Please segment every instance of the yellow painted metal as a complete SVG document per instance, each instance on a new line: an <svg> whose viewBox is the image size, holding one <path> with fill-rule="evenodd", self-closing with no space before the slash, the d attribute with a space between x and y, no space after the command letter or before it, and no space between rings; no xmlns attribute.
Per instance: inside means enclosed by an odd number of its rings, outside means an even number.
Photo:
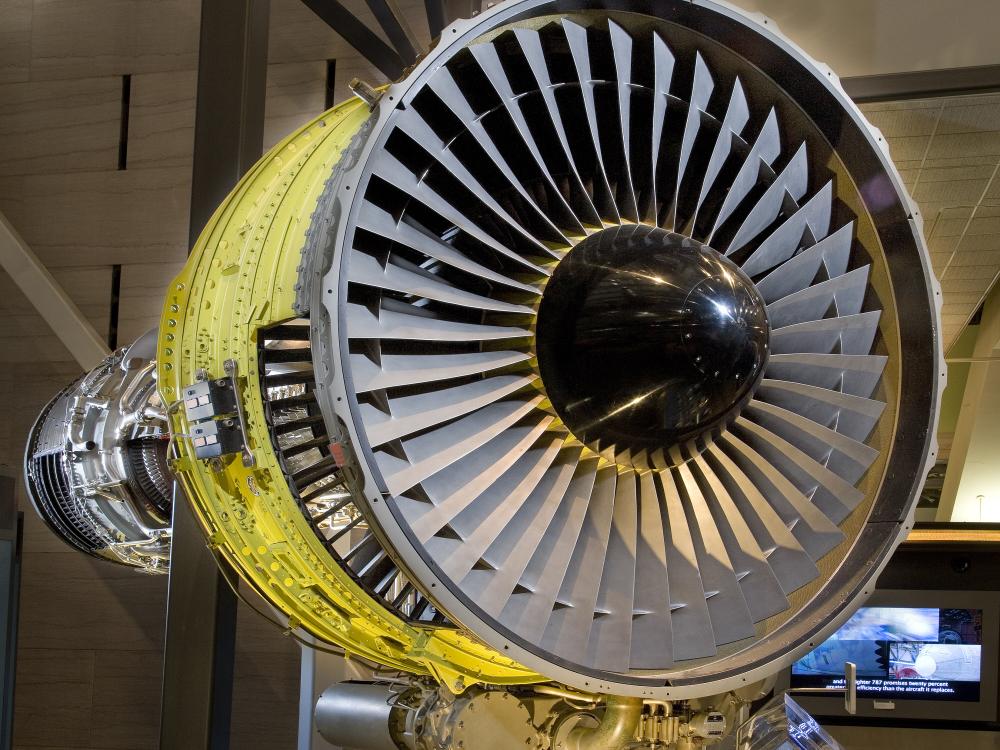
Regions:
<svg viewBox="0 0 1000 750"><path fill-rule="evenodd" d="M246 175L213 215L195 246L187 264L168 292L161 321L158 357L159 389L165 403L172 404L170 416L176 449L174 469L214 551L266 599L288 616L290 629L301 628L321 640L393 668L434 676L456 693L469 683L520 684L542 681L542 677L484 645L462 629L408 624L371 597L337 564L318 539L291 494L270 442L260 389L257 339L259 330L295 317L293 306L301 252L313 210L344 149L369 115L368 107L357 98L335 107L276 145ZM177 409L182 388L195 382L199 369L220 377L227 358L237 363L248 426L248 442L256 464L247 469L239 456L229 456L216 466L195 457L182 407Z"/></svg>

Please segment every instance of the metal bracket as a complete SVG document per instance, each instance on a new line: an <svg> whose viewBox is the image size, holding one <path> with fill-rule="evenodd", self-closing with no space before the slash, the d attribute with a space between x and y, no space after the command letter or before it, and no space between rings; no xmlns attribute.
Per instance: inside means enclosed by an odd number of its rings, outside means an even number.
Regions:
<svg viewBox="0 0 1000 750"><path fill-rule="evenodd" d="M204 369L197 372L198 382L184 389L184 406L187 418L191 426L196 458L217 461L221 456L237 453L241 454L243 465L248 468L255 466L255 459L247 444L247 423L241 397L238 368L235 360L227 359L224 363L226 378L212 379Z"/></svg>
<svg viewBox="0 0 1000 750"><path fill-rule="evenodd" d="M353 78L349 84L350 90L367 104L370 110L373 110L382 96L382 92L370 84L359 78Z"/></svg>
<svg viewBox="0 0 1000 750"><path fill-rule="evenodd" d="M247 443L246 437L248 433L246 417L242 402L238 373L238 363L233 359L228 359L223 362L224 369L231 381L235 400L236 412L243 438L242 459L244 466L248 468L255 466L255 458Z"/></svg>

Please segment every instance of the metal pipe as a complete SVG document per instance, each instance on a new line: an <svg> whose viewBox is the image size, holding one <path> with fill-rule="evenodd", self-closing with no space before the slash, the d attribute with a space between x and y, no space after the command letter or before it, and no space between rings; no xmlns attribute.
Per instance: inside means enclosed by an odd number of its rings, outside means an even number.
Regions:
<svg viewBox="0 0 1000 750"><path fill-rule="evenodd" d="M599 700L599 696L595 694L586 693L552 685L537 685L533 687L533 691L539 694L562 698L569 701L584 703L596 704Z"/></svg>
<svg viewBox="0 0 1000 750"><path fill-rule="evenodd" d="M669 701L647 699L643 699L643 704L652 707L659 707L663 709L663 717L670 717L673 712L673 704Z"/></svg>
<svg viewBox="0 0 1000 750"><path fill-rule="evenodd" d="M635 741L636 731L643 711L643 702L641 698L608 696L605 711L600 723L596 728L577 727L570 734L567 741L569 750L622 750L629 744Z"/></svg>
<svg viewBox="0 0 1000 750"><path fill-rule="evenodd" d="M320 735L333 745L356 750L399 750L400 746L393 738L390 728L391 715L396 708L392 701L393 696L388 685L362 682L343 682L333 685L323 692L317 702L315 710L315 724Z"/></svg>

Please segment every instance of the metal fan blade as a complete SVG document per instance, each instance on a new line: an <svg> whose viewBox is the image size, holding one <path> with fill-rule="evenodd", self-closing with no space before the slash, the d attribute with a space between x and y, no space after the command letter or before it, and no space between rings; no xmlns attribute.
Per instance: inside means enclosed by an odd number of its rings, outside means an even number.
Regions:
<svg viewBox="0 0 1000 750"><path fill-rule="evenodd" d="M800 415L775 405L752 399L745 413L750 419L787 439L812 458L852 484L857 483L878 455L878 451L864 444Z"/></svg>
<svg viewBox="0 0 1000 750"><path fill-rule="evenodd" d="M652 472L645 472L639 478L638 529L636 547L636 580L648 582L634 590L632 634L633 642L642 648L642 659L633 657L632 664L645 663L661 666L673 663L673 646L671 602L669 579L667 564L667 541L663 516L664 508L657 490L656 479Z"/></svg>
<svg viewBox="0 0 1000 750"><path fill-rule="evenodd" d="M806 147L803 143L774 181L755 204L724 251L729 255L742 248L756 237L776 220L789 199L797 202L806 194L808 179L808 160Z"/></svg>
<svg viewBox="0 0 1000 750"><path fill-rule="evenodd" d="M806 384L764 378L755 398L783 408L831 428L858 441L866 441L885 408L885 403L829 389Z"/></svg>
<svg viewBox="0 0 1000 750"><path fill-rule="evenodd" d="M664 127L674 69L675 57L662 37L658 33L653 33L654 85L652 93L651 190L651 222L657 225L661 207L660 200L657 195L658 168Z"/></svg>
<svg viewBox="0 0 1000 750"><path fill-rule="evenodd" d="M865 398L869 397L875 392L887 363L885 355L863 355L808 353L788 354L771 354L765 373L766 377L811 385Z"/></svg>
<svg viewBox="0 0 1000 750"><path fill-rule="evenodd" d="M564 18L561 23L572 57L579 84L592 145L597 159L596 169L598 177L611 200L612 220L620 221L622 217L615 198L616 191L612 187L606 169L597 117L593 77L591 71L590 54L586 28Z"/></svg>
<svg viewBox="0 0 1000 750"><path fill-rule="evenodd" d="M706 585L702 581L696 544L685 512L676 478L670 471L664 471L656 475L656 485L663 507L666 544L668 582L670 595L673 659L678 660L710 656L717 652L717 641L707 599Z"/></svg>
<svg viewBox="0 0 1000 750"><path fill-rule="evenodd" d="M567 449L560 452L556 460L532 491L524 504L505 523L501 532L481 556L490 563L490 570L471 570L462 581L468 593L484 603L484 607L498 617L514 594L516 586L523 589L523 593L530 593L523 580L524 573L545 532L549 529L579 463L580 449Z"/></svg>
<svg viewBox="0 0 1000 750"><path fill-rule="evenodd" d="M450 304L477 309L484 309L496 312L534 315L534 310L528 306L509 303L471 293L453 285L430 273L416 267L408 268L391 263L383 268L375 258L364 254L358 253L355 261L352 265L350 281L374 288L382 288L400 292L420 298L432 299Z"/></svg>
<svg viewBox="0 0 1000 750"><path fill-rule="evenodd" d="M540 643L543 648L556 649L571 648L570 653L582 654L587 647L594 620L601 579L594 571L603 569L603 563L610 537L617 480L615 468L606 468L598 472L585 520L568 569Z"/></svg>
<svg viewBox="0 0 1000 750"><path fill-rule="evenodd" d="M367 404L361 406L362 417L367 425L373 446L378 446L442 423L481 408L523 388L535 380L535 375L501 375L423 394L394 398L391 403L392 414L387 414L376 408Z"/></svg>
<svg viewBox="0 0 1000 750"><path fill-rule="evenodd" d="M788 480L835 524L841 523L860 502L864 496L860 490L792 443L773 432L741 416L734 428L738 434L760 454L769 460Z"/></svg>
<svg viewBox="0 0 1000 750"><path fill-rule="evenodd" d="M495 271L477 262L451 245L443 241L425 228L405 222L397 222L387 211L367 202L363 208L359 217L359 227L382 237L407 246L416 251L440 261L457 269L512 289L536 296L541 293L537 286L527 284Z"/></svg>
<svg viewBox="0 0 1000 750"><path fill-rule="evenodd" d="M548 116L562 149L562 154L570 169L578 193L585 202L579 211L581 223L600 226L601 220L600 215L594 202L592 193L586 187L575 160L556 98L554 86L551 80L539 32L518 27L514 33L520 44L528 65L538 84L538 88L545 104Z"/></svg>
<svg viewBox="0 0 1000 750"><path fill-rule="evenodd" d="M597 476L597 461L592 459L580 462L551 524L536 549L523 575L522 583L527 591L512 596L499 616L500 621L529 638L540 639L555 608L560 589L570 568L570 563L580 537Z"/></svg>
<svg viewBox="0 0 1000 750"><path fill-rule="evenodd" d="M400 115L399 129L405 133L429 155L445 168L455 179L465 186L505 224L534 241L534 236L526 233L525 228L504 209L490 194L458 156L450 151L447 144L420 116L414 109L408 109ZM512 187L520 188L521 196L533 210L535 218L543 224L554 239L569 245L569 240L552 221L547 212L542 210L519 182Z"/></svg>
<svg viewBox="0 0 1000 750"><path fill-rule="evenodd" d="M705 112L715 86L712 76L700 53L696 53L695 60L695 68L691 94L681 144L673 203L672 228L677 229L676 211L681 189L684 183L688 165L700 127L702 117Z"/></svg>
<svg viewBox="0 0 1000 750"><path fill-rule="evenodd" d="M632 38L620 25L610 22L609 27L610 38L617 78L618 111L623 155L623 180L627 215L632 220L638 222L640 218L631 166L631 139L632 77L632 63L633 45Z"/></svg>
<svg viewBox="0 0 1000 750"><path fill-rule="evenodd" d="M692 224L696 224L698 214L706 197L713 186L731 152L733 140L741 133L750 117L749 106L742 85L737 77L734 83L729 104L723 121L705 173L692 220Z"/></svg>
<svg viewBox="0 0 1000 750"><path fill-rule="evenodd" d="M503 430L495 435L486 433L480 443L465 455L456 457L446 456L444 462L437 456L427 456L422 462L428 464L426 477L421 486L432 501L432 506L422 502L407 508L415 534L424 542L449 523L500 478L536 444L551 423L551 418ZM494 415L487 412L503 408L501 403L476 412L483 421ZM430 468L437 469L432 474Z"/></svg>
<svg viewBox="0 0 1000 750"><path fill-rule="evenodd" d="M751 276L756 276L769 270L789 259L801 246L812 244L828 234L832 207L833 189L832 181L823 187L765 239L760 244L742 265L742 271Z"/></svg>
<svg viewBox="0 0 1000 750"><path fill-rule="evenodd" d="M819 508L764 454L757 451L756 446L742 440L735 434L728 434L721 445L729 450L727 454L746 475L754 480L751 484L761 488L762 494L788 526L813 560L818 560L843 539L844 535L833 521Z"/></svg>
<svg viewBox="0 0 1000 750"><path fill-rule="evenodd" d="M816 277L821 267L825 267L828 278L834 278L845 274L854 237L854 222L850 222L773 270L757 283L757 288L766 302L770 303L807 288Z"/></svg>
<svg viewBox="0 0 1000 750"><path fill-rule="evenodd" d="M754 631L752 619L737 578L737 573L729 556L720 532L688 464L683 464L675 469L675 479L681 491L697 554L699 570L712 621L716 644L721 645L752 636Z"/></svg>
<svg viewBox="0 0 1000 750"><path fill-rule="evenodd" d="M762 168L769 169L780 153L781 145L776 111L772 107L741 168L731 184L724 200L716 215L712 229L709 233L706 242L711 243L716 232L729 218L751 191L758 182Z"/></svg>
<svg viewBox="0 0 1000 750"><path fill-rule="evenodd" d="M500 254L522 263L530 269L542 273L538 266L512 251L487 232L457 206L434 190L423 180L391 155L386 154L384 158L385 164L376 174L387 183L398 187L477 240ZM558 254L512 219L508 220L507 225L520 235L526 244L541 257L550 256L558 258Z"/></svg>
<svg viewBox="0 0 1000 750"><path fill-rule="evenodd" d="M480 495L450 521L447 528L460 535L459 539L450 538L439 531L427 543L435 558L450 577L462 581L482 559L487 550L505 530L507 520L513 518L529 499L559 455L562 445L557 437L549 437L528 451L495 484ZM484 561L496 570L503 562Z"/></svg>
<svg viewBox="0 0 1000 750"><path fill-rule="evenodd" d="M464 354L445 354L426 357L410 355L382 355L381 365L377 365L363 355L351 355L351 361L355 374L355 382L359 393L377 390L446 380L485 373L527 361L531 355L518 351L489 351Z"/></svg>
<svg viewBox="0 0 1000 750"><path fill-rule="evenodd" d="M774 329L771 335L771 349L774 354L814 353L819 354L829 354L836 353L861 355L870 353L877 331L881 312L877 310L858 314L798 323Z"/></svg>
<svg viewBox="0 0 1000 750"><path fill-rule="evenodd" d="M357 339L386 339L436 341L481 341L530 337L530 330L515 327L473 324L420 314L421 308L412 307L413 313L383 309L376 315L364 306L352 303L347 305L347 313L350 323L351 337Z"/></svg>
<svg viewBox="0 0 1000 750"><path fill-rule="evenodd" d="M497 404L492 404L440 428L426 432L402 442L408 461L384 452L377 453L376 458L385 475L390 491L401 494L423 481L427 481L454 463L503 434L517 435L516 431L504 434L505 430L533 411L541 397L523 400L509 399ZM505 445L487 451L486 466L496 466L495 459L510 447ZM542 419L534 427L535 438L547 427L552 419Z"/></svg>
<svg viewBox="0 0 1000 750"><path fill-rule="evenodd" d="M840 537L836 537L833 542L819 534L810 533L806 524L798 525L799 516L793 515L790 522L785 522L754 483L728 455L718 447L712 447L704 455L704 467L712 470L738 510L739 514L753 534L784 594L789 594L820 575L812 560L819 559ZM803 539L799 540L790 527L796 528Z"/></svg>
<svg viewBox="0 0 1000 750"><path fill-rule="evenodd" d="M596 668L617 671L628 670L630 659L636 571L637 497L635 478L619 477L616 489L610 535L604 560L600 586L585 661Z"/></svg>
<svg viewBox="0 0 1000 750"><path fill-rule="evenodd" d="M785 610L789 604L763 550L757 542L749 525L722 483L704 457L699 456L689 463L690 470L701 491L707 508L722 540L753 622L758 622Z"/></svg>
<svg viewBox="0 0 1000 750"><path fill-rule="evenodd" d="M821 319L825 317L860 314L868 284L869 266L864 266L841 276L828 280L787 296L768 305L768 315L773 327L780 327L798 322Z"/></svg>
<svg viewBox="0 0 1000 750"><path fill-rule="evenodd" d="M490 44L473 46L472 54L482 68L487 78L495 88L514 123L517 131L535 163L541 171L567 216L575 223L574 229L583 233L583 225L576 219L576 215L562 194L538 146L521 109L519 103L498 56L496 48ZM551 225L561 239L568 244L570 240L549 221Z"/></svg>

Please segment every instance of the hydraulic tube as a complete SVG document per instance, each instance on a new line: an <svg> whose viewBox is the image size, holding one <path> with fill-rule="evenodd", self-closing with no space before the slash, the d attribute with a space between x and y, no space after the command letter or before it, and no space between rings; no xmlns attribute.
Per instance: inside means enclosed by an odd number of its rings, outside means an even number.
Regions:
<svg viewBox="0 0 1000 750"><path fill-rule="evenodd" d="M594 728L578 727L571 732L568 739L568 750L621 750L634 741L643 708L642 698L609 696L603 717L599 725Z"/></svg>

